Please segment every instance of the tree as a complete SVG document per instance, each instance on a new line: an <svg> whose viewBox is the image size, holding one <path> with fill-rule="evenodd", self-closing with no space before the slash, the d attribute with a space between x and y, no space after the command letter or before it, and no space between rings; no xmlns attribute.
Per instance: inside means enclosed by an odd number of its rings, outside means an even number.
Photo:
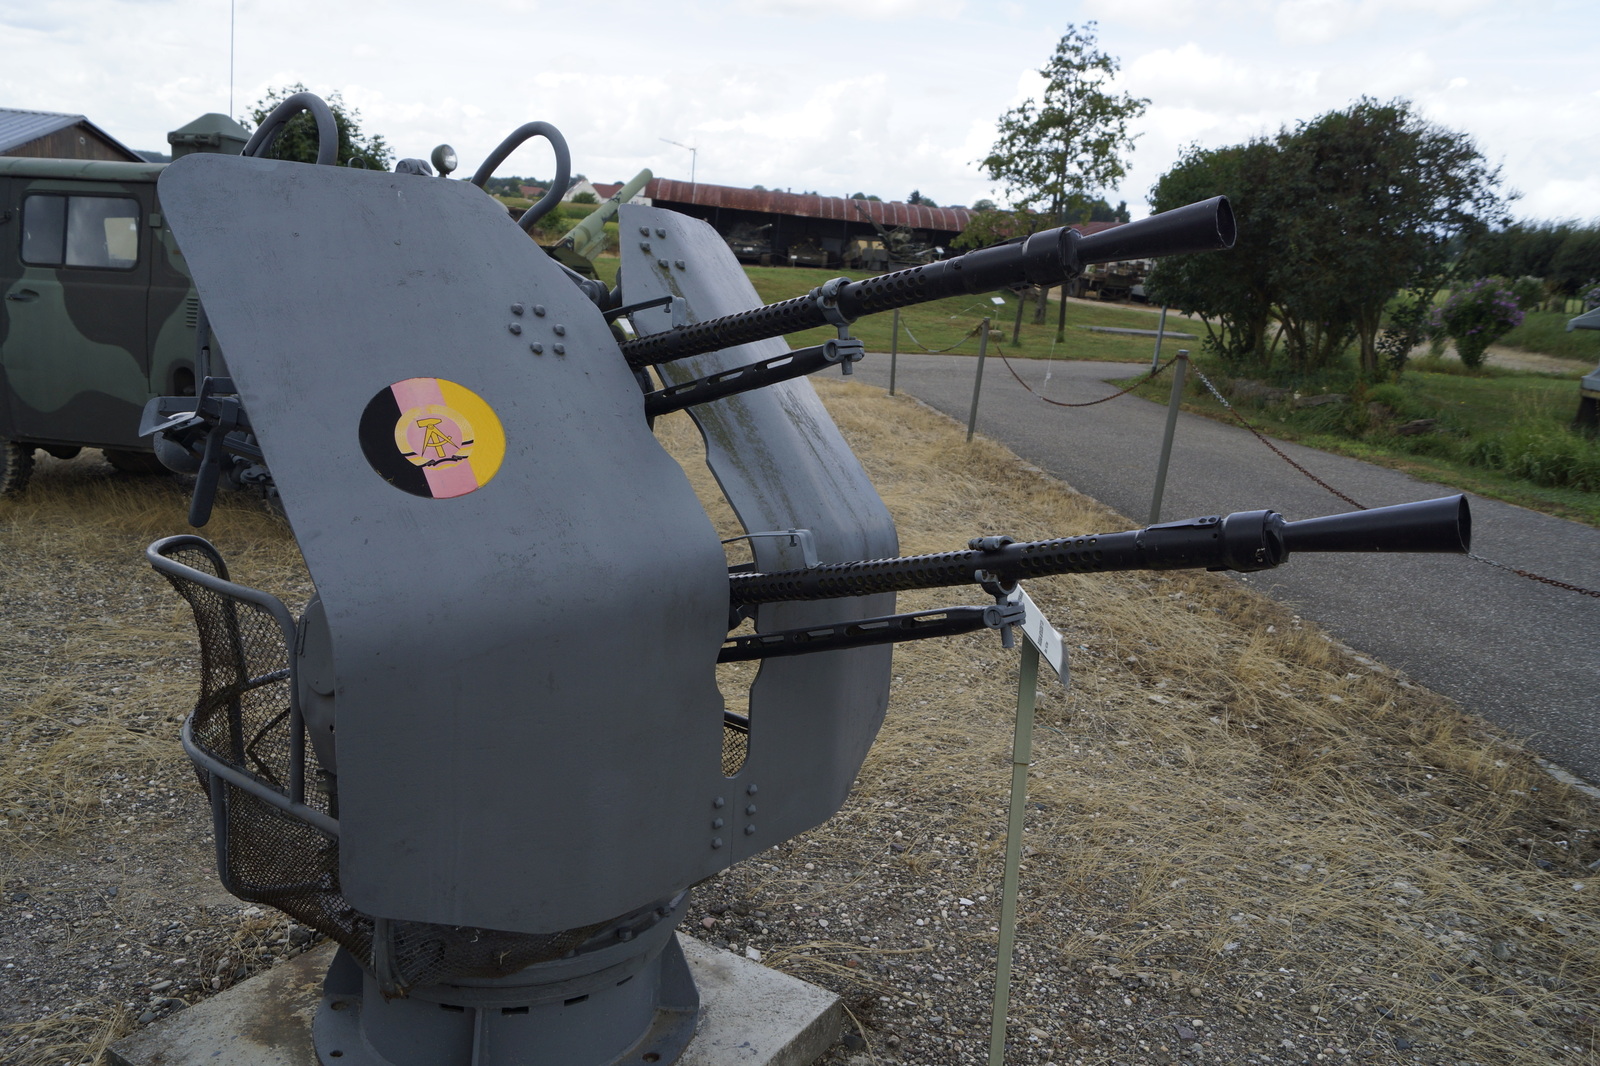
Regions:
<svg viewBox="0 0 1600 1066"><path fill-rule="evenodd" d="M1555 292L1562 297L1578 297L1594 287L1600 276L1600 229L1592 226L1583 228L1573 227L1552 258L1549 277Z"/></svg>
<svg viewBox="0 0 1600 1066"><path fill-rule="evenodd" d="M1192 151L1152 191L1153 207L1163 211L1220 191L1229 194L1238 218L1239 241L1233 251L1196 261L1187 256L1160 262L1150 282L1155 297L1216 320L1222 330L1212 346L1231 361L1266 366L1275 359L1279 339L1292 376L1320 370L1356 344L1361 374L1371 379L1394 367L1393 352L1380 349L1379 334L1391 301L1400 294L1411 307L1401 318L1413 325L1451 276L1453 257L1491 224L1504 220L1498 171L1488 166L1469 138L1423 121L1405 100L1383 103L1366 99L1242 147Z"/></svg>
<svg viewBox="0 0 1600 1066"><path fill-rule="evenodd" d="M1041 103L1030 98L1000 118L998 139L981 165L991 179L1003 183L1019 210L1035 210L1047 204L1049 215L1057 224L1087 219L1068 219L1070 206L1086 207L1091 197L1120 180L1125 172L1122 156L1133 148L1134 135L1129 133L1129 124L1143 114L1149 100L1107 92L1106 83L1119 71L1119 61L1096 48L1094 21L1081 28L1069 24L1048 64L1038 72L1047 80ZM1043 322L1045 293L1041 290L1035 320ZM1058 340L1063 332L1065 305L1062 301Z"/></svg>
<svg viewBox="0 0 1600 1066"><path fill-rule="evenodd" d="M381 135L367 135L360 129L360 112L345 105L340 92L335 91L325 99L334 116L339 135L339 147L336 159L338 165L387 171L396 154ZM277 139L270 154L272 158L315 163L318 145L315 121L310 114L303 112L287 123ZM304 84L296 84L278 89L272 89L252 108L250 118L240 118L241 124L252 130L259 126L282 101L297 93L306 91Z"/></svg>
<svg viewBox="0 0 1600 1066"><path fill-rule="evenodd" d="M1087 200L1120 180L1125 172L1122 155L1132 149L1135 136L1128 131L1129 124L1144 113L1149 100L1106 92L1106 82L1119 71L1119 61L1096 48L1095 23L1090 21L1081 29L1069 24L1048 64L1038 72L1048 80L1040 103L1031 98L999 119L999 137L981 165L991 179L1003 183L1018 207L1031 210L1047 204L1052 218L1067 221L1063 214L1073 196Z"/></svg>
<svg viewBox="0 0 1600 1066"><path fill-rule="evenodd" d="M1041 213L1020 211L1016 212L986 209L973 211L966 227L951 244L957 248L970 250L998 244L1048 228L1048 218Z"/></svg>
<svg viewBox="0 0 1600 1066"><path fill-rule="evenodd" d="M1161 177L1151 191L1151 206L1158 213L1220 194L1228 196L1238 225L1238 240L1231 251L1169 257L1158 260L1146 280L1151 299L1203 317L1207 327L1206 349L1216 353L1231 370L1265 372L1273 357L1275 300L1271 279L1274 212L1265 202L1275 176L1276 148L1270 141L1258 139L1247 144L1215 150L1191 146L1172 169Z"/></svg>
<svg viewBox="0 0 1600 1066"><path fill-rule="evenodd" d="M1381 370L1376 341L1388 302L1399 292L1429 304L1447 280L1453 243L1473 238L1504 217L1498 170L1489 166L1469 137L1424 121L1404 99L1382 103L1365 97L1345 110L1328 113L1278 137L1283 166L1273 198L1279 213L1279 243L1274 260L1282 320L1290 346L1306 354L1312 366L1325 365L1352 338L1358 345L1361 372L1375 379Z"/></svg>
<svg viewBox="0 0 1600 1066"><path fill-rule="evenodd" d="M906 201L909 205L918 206L918 205L933 208L938 206L936 202L929 198L922 195L919 190L913 190L908 196Z"/></svg>

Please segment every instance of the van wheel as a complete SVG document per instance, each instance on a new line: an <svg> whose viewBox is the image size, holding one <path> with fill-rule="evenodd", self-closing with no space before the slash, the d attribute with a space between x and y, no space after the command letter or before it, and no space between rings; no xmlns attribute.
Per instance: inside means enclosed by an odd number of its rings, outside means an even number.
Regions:
<svg viewBox="0 0 1600 1066"><path fill-rule="evenodd" d="M32 473L34 462L34 445L0 439L0 497L18 494L23 491Z"/></svg>
<svg viewBox="0 0 1600 1066"><path fill-rule="evenodd" d="M166 474L170 472L157 458L153 453L107 449L103 454L108 463L118 471L125 474L143 476Z"/></svg>

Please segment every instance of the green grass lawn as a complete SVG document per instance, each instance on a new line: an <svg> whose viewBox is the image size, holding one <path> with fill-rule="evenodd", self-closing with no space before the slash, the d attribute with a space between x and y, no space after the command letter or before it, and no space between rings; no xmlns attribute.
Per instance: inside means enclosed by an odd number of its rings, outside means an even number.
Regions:
<svg viewBox="0 0 1600 1066"><path fill-rule="evenodd" d="M1499 370L1482 376L1409 370L1399 385L1384 385L1352 394L1348 403L1297 409L1288 404L1232 400L1249 423L1271 436L1407 471L1417 477L1600 527L1600 444L1574 435L1567 429L1579 403L1576 381L1548 375ZM1184 409L1232 423L1233 417L1193 378L1185 389ZM1409 421L1426 418L1438 420L1433 432L1404 437L1395 430ZM1168 382L1155 382L1138 390L1144 397L1162 402L1170 395ZM1218 387L1227 392L1228 374L1208 366L1202 368ZM1387 411L1372 412L1370 403L1382 403Z"/></svg>
<svg viewBox="0 0 1600 1066"><path fill-rule="evenodd" d="M1159 314L1140 305L1068 303L1066 336L1060 344L1054 339L1058 304L1048 305L1046 325L1034 325L1032 304L1024 309L1022 329L1015 345L1010 337L1018 305L1010 292L956 297L902 309L899 352L952 349L956 354L976 354L979 327L985 315L991 319L990 351L1003 350L1007 356L1147 362L1153 353L1154 339L1091 332L1078 327L1093 325L1154 330ZM802 295L834 276L847 276L856 281L873 275L863 272L774 267L745 268L763 301L769 303ZM872 352L890 351L894 315L891 311L861 318L851 330ZM791 347L817 344L833 335L832 329L819 328L787 337ZM1168 329L1194 331L1195 324L1168 318ZM1169 338L1163 345L1164 354L1171 355L1181 343ZM992 302L997 295L1004 303Z"/></svg>
<svg viewBox="0 0 1600 1066"><path fill-rule="evenodd" d="M1499 345L1581 361L1591 368L1600 361L1600 330L1579 329L1568 332L1565 325L1576 314L1535 311L1527 313L1523 323L1500 339Z"/></svg>

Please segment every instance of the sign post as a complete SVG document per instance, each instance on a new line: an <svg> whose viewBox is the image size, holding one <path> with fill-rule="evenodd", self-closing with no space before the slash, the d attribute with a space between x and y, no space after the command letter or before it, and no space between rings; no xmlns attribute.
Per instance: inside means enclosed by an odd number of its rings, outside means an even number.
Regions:
<svg viewBox="0 0 1600 1066"><path fill-rule="evenodd" d="M1064 687L1069 679L1063 639L1028 595L1019 587L1015 594L1025 611L1013 751L1011 795L1002 896L995 995L992 1019L989 1066L1003 1065L1009 996L1010 971L1014 944L1020 865L1026 805L1028 767L1031 762L1031 743L1040 659L1044 659Z"/></svg>

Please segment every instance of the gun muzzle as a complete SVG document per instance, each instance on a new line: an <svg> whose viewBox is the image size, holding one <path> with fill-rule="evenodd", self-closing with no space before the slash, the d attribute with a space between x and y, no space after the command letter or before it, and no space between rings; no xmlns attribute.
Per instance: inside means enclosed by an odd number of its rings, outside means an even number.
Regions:
<svg viewBox="0 0 1600 1066"><path fill-rule="evenodd" d="M1116 262L1232 248L1236 238L1235 219L1228 200L1223 195L1212 198L1084 237L1078 242L1076 251L1080 264Z"/></svg>
<svg viewBox="0 0 1600 1066"><path fill-rule="evenodd" d="M1282 534L1287 552L1353 552L1464 553L1470 550L1471 518L1467 496L1447 497L1285 523Z"/></svg>

